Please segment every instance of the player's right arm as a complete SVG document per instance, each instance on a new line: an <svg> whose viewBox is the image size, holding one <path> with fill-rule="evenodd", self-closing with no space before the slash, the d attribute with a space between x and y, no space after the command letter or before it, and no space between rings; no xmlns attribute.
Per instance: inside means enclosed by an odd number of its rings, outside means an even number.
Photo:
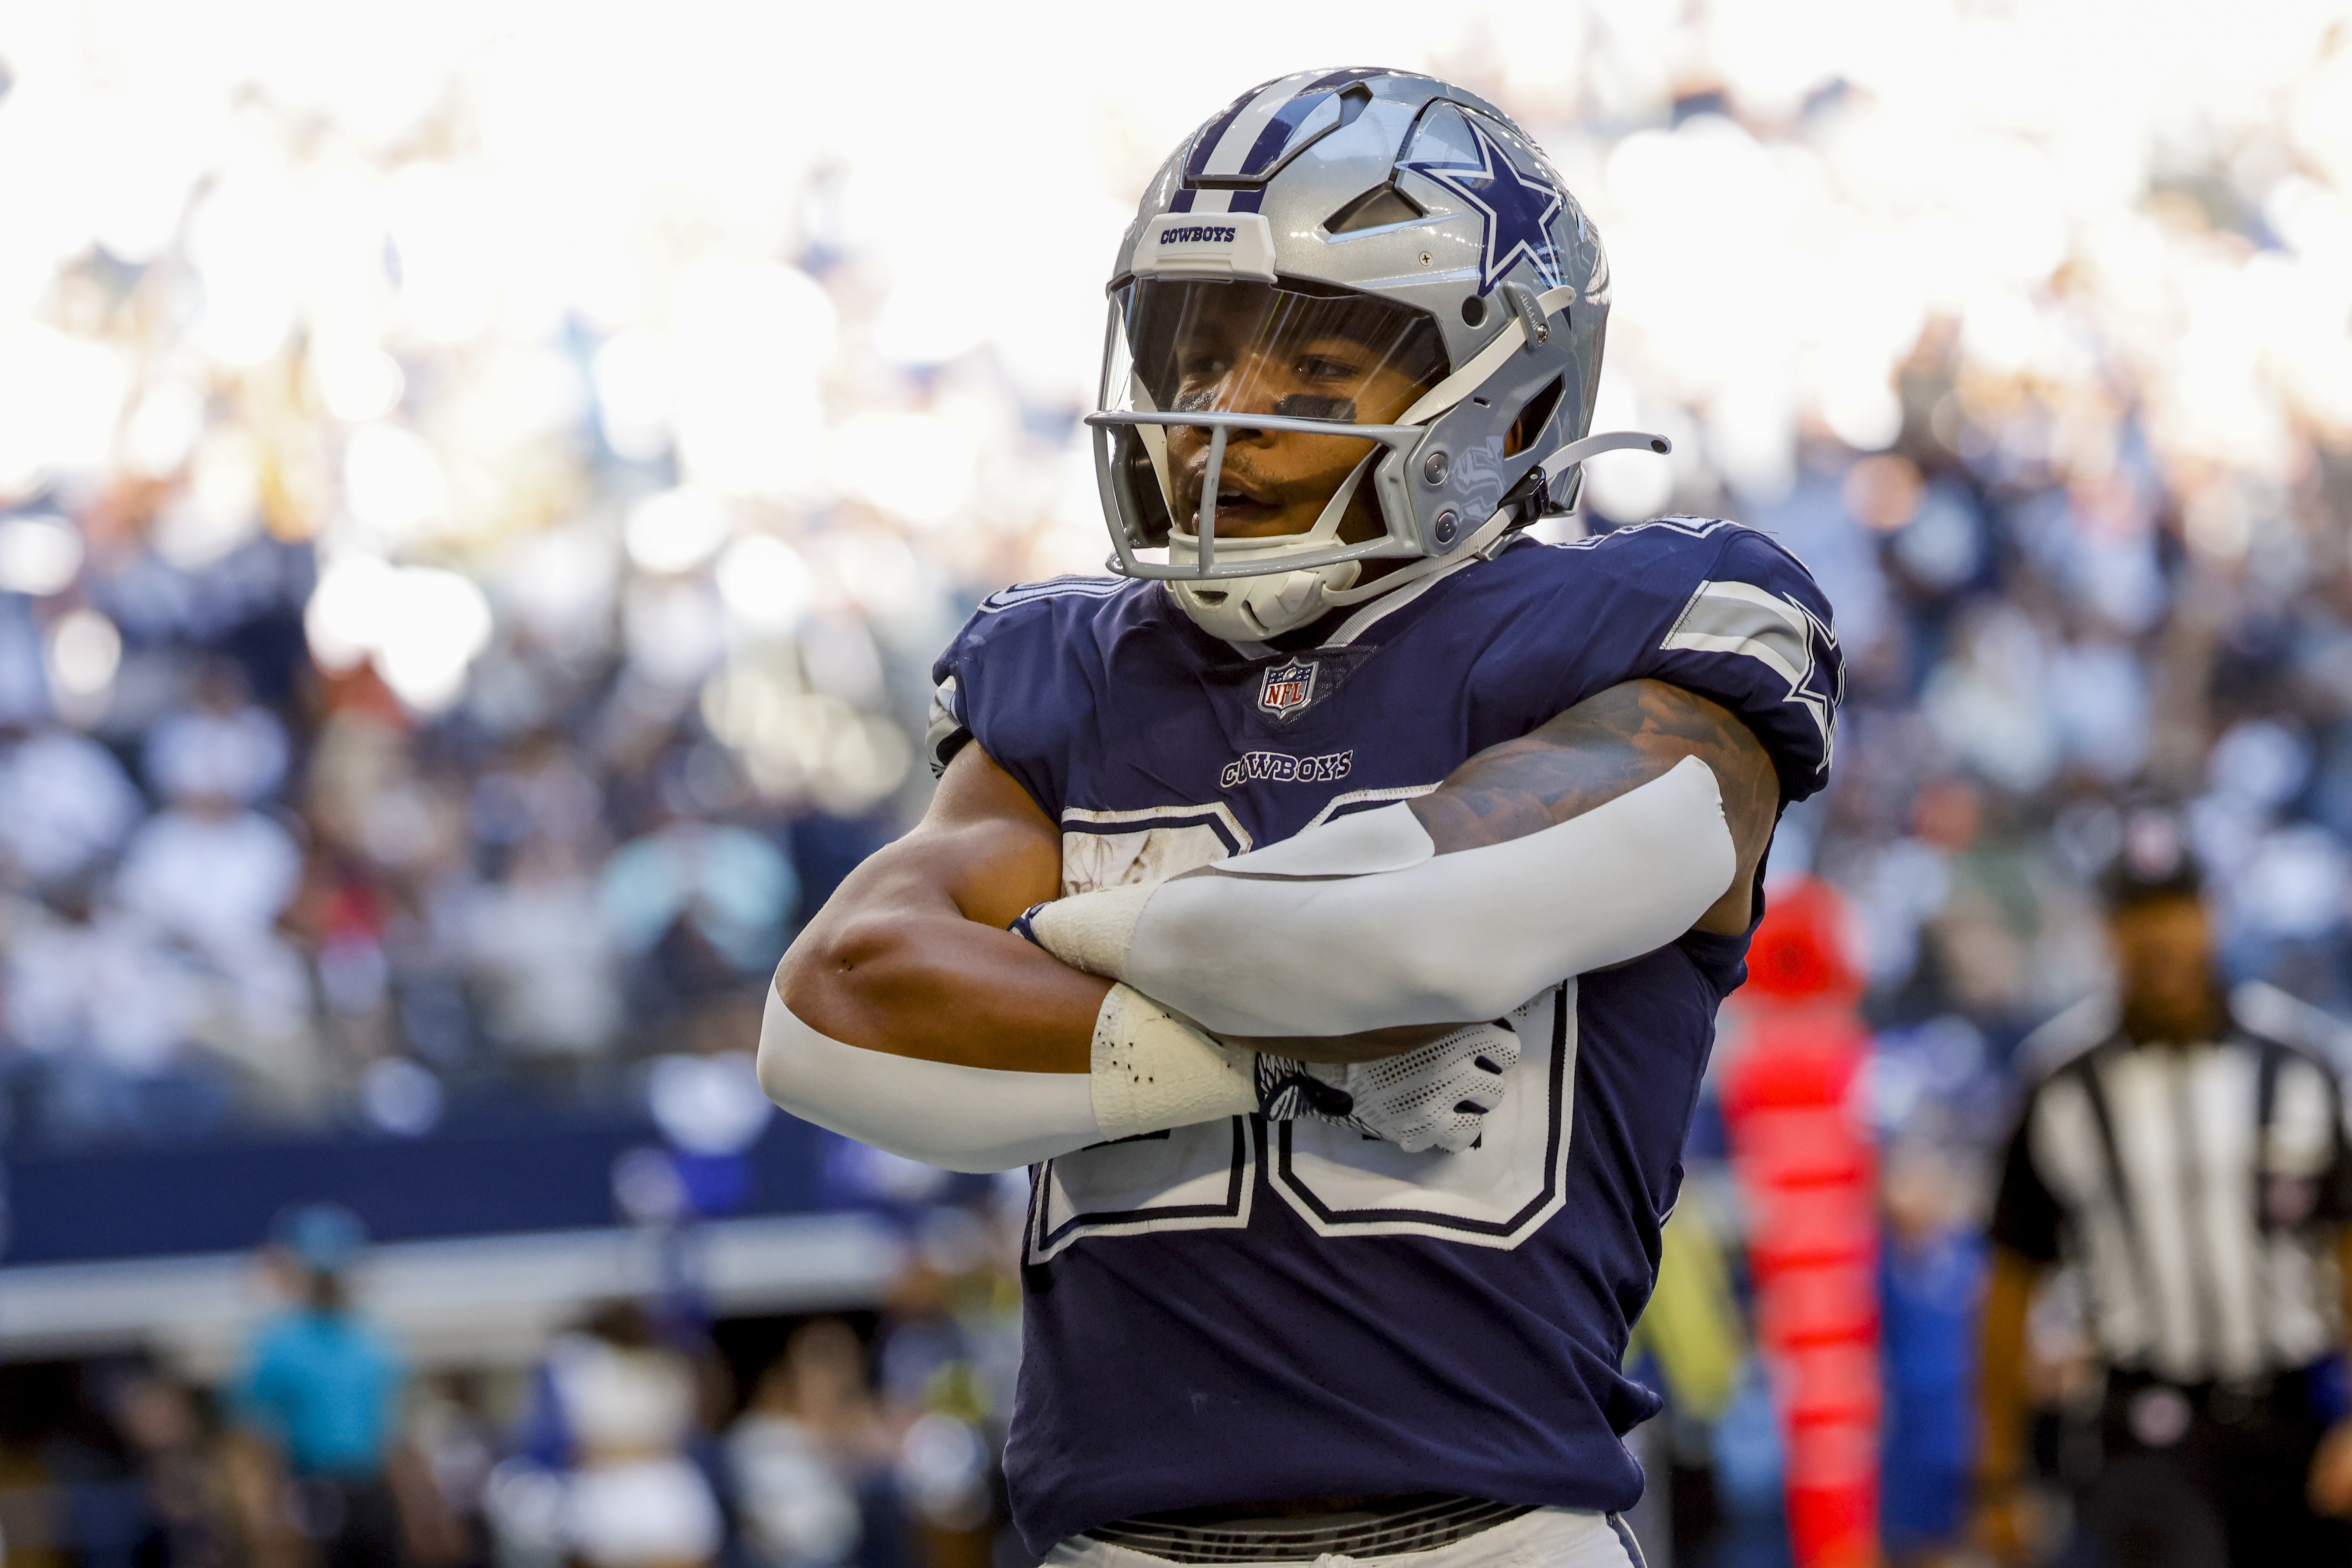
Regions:
<svg viewBox="0 0 2352 1568"><path fill-rule="evenodd" d="M1111 983L1070 967L1006 928L1025 910L1060 893L1061 857L1059 830L1017 782L975 743L962 747L949 764L922 822L856 868L793 943L775 973L775 992L798 1018L835 1040L866 1050L972 1068L1034 1073L1087 1073L1094 1026Z"/></svg>
<svg viewBox="0 0 2352 1568"><path fill-rule="evenodd" d="M975 744L952 761L921 824L854 870L794 942L781 963L766 1005L758 1055L759 1079L772 1100L800 1117L889 1152L956 1170L993 1171L1055 1157L1106 1137L1088 1070L1108 997L1126 989L1077 973L1004 928L1031 901L1051 895L1059 884L1059 836L1023 790Z"/></svg>

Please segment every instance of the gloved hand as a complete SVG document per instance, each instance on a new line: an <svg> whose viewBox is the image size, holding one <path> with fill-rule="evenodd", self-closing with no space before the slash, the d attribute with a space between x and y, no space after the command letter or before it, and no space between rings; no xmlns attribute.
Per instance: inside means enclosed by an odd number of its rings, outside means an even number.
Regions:
<svg viewBox="0 0 2352 1568"><path fill-rule="evenodd" d="M1474 1147L1483 1133L1486 1114L1502 1105L1507 1094L1506 1073L1518 1062L1522 1047L1507 1019L1464 1026L1419 1049L1378 1060L1346 1065L1310 1063L1260 1053L1256 1070L1262 1112L1272 1121L1310 1116L1339 1122L1415 1153L1433 1147L1454 1153Z"/></svg>

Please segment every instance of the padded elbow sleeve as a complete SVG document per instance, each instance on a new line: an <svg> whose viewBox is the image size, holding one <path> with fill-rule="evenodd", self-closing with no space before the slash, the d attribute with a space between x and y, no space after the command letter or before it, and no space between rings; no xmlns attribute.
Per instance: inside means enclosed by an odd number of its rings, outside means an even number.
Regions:
<svg viewBox="0 0 2352 1568"><path fill-rule="evenodd" d="M1678 938L1729 888L1738 863L1715 774L1703 762L1686 757L1665 774L1579 816L1507 842L1438 856L1417 817L1402 804L1360 815L1157 887L1121 889L1047 905L1033 921L1041 941L1070 963L1118 977L1221 1035L1327 1036L1389 1026L1496 1017L1564 978L1638 957Z"/></svg>

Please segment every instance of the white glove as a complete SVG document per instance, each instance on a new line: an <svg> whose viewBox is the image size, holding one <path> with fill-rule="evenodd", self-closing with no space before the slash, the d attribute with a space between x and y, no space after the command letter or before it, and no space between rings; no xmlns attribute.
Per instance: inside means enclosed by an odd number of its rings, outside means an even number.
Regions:
<svg viewBox="0 0 2352 1568"><path fill-rule="evenodd" d="M1273 1121L1309 1116L1333 1121L1416 1153L1433 1147L1456 1153L1475 1146L1483 1133L1485 1115L1503 1104L1507 1092L1507 1072L1518 1062L1522 1048L1508 1020L1467 1025L1414 1051L1374 1061L1347 1065L1310 1063L1260 1053L1256 1063L1261 1111Z"/></svg>

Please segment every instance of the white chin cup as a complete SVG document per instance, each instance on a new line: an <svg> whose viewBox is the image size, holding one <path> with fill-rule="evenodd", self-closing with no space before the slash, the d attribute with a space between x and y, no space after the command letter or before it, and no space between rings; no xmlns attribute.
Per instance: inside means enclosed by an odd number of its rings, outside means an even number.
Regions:
<svg viewBox="0 0 2352 1568"><path fill-rule="evenodd" d="M1261 575L1205 581L1172 581L1167 584L1180 608L1207 633L1229 642L1258 642L1314 622L1334 606L1330 596L1352 587L1361 574L1360 562L1349 561L1311 569L1271 572Z"/></svg>

